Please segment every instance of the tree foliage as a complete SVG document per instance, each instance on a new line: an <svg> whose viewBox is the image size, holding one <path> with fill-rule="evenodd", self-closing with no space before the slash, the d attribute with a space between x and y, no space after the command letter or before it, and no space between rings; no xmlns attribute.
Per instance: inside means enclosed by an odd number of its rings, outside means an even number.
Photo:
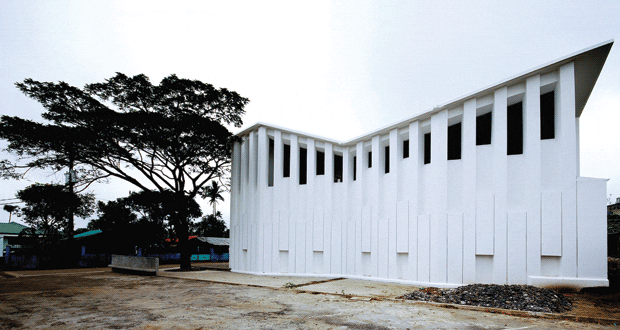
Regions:
<svg viewBox="0 0 620 330"><path fill-rule="evenodd" d="M16 197L23 201L26 205L18 209L26 224L31 228L29 234L42 234L42 238L44 245L53 243L62 237L63 232L68 232L69 216L72 211L75 216L83 218L90 216L94 211L94 205L95 199L93 194L77 194L68 192L64 186L55 184L41 184L37 183L17 192Z"/></svg>
<svg viewBox="0 0 620 330"><path fill-rule="evenodd" d="M98 229L109 235L116 244L127 249L136 246L147 247L163 243L166 238L176 238L176 233L183 231L183 226L189 227L192 219L200 217L202 213L198 204L190 197L176 194L170 191L159 192L155 191L143 191L139 192L132 192L129 196L105 203L98 202L98 218L90 221L87 227L92 230ZM188 224L178 223L179 219L188 221Z"/></svg>
<svg viewBox="0 0 620 330"><path fill-rule="evenodd" d="M207 237L229 237L229 231L227 228L226 224L222 218L222 215L219 211L215 214L211 214L207 216L201 218L201 221L197 222L193 227L193 234L198 236Z"/></svg>
<svg viewBox="0 0 620 330"><path fill-rule="evenodd" d="M214 180L215 181L211 181L211 185L205 186L200 192L201 197L208 200L209 204L213 206L213 215L216 216L216 208L218 201L224 201L224 197L220 194L223 192L222 186L218 182Z"/></svg>
<svg viewBox="0 0 620 330"><path fill-rule="evenodd" d="M3 209L8 212L9 212L9 223L11 220L12 214L19 210L19 209L17 206L9 204L5 205L4 204Z"/></svg>
<svg viewBox="0 0 620 330"><path fill-rule="evenodd" d="M41 116L49 123L40 123L16 117L4 116L0 117L0 138L8 141L7 150L18 157L17 162L1 161L0 167L1 174L6 177L16 177L33 168L48 168L59 170L73 163L80 179L77 186L85 187L95 181L116 178L129 182L144 191L170 191L180 196L194 198L209 181L222 179L229 171L232 143L235 138L225 125L240 127L245 105L250 101L234 92L195 80L181 79L174 75L167 76L157 85L153 85L145 75L127 76L118 72L115 76L102 83L89 84L81 89L62 82L57 83L43 82L27 79L16 85L23 93L41 103L46 110ZM182 268L189 268L189 254L182 255ZM188 222L179 218L177 227L184 233L190 228L181 229ZM180 244L184 245L187 239L180 236ZM183 216L183 212L177 212L174 216Z"/></svg>

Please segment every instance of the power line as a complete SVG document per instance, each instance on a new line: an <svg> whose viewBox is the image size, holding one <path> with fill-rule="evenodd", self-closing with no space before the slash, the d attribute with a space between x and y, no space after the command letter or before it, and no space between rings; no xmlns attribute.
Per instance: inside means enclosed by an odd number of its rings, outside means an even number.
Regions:
<svg viewBox="0 0 620 330"><path fill-rule="evenodd" d="M19 202L12 202L4 203L0 203L0 205L7 205L20 204L25 202L21 201Z"/></svg>

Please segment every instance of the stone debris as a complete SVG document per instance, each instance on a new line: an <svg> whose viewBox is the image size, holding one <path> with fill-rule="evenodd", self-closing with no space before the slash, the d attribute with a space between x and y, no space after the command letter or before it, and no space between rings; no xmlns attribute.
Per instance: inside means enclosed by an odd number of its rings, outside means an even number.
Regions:
<svg viewBox="0 0 620 330"><path fill-rule="evenodd" d="M505 285L483 284L473 284L451 289L442 289L431 287L425 288L406 294L401 297L405 299L464 305L469 305L496 308L538 312L553 312L558 313L571 310L572 306L571 302L563 295L552 290L525 285Z"/></svg>

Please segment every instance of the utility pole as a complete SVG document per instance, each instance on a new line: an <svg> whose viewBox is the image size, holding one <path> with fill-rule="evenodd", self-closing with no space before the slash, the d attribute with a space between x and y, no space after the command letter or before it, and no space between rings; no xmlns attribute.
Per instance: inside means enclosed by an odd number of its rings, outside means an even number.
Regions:
<svg viewBox="0 0 620 330"><path fill-rule="evenodd" d="M67 235L68 233L68 248L69 263L71 267L77 267L79 258L76 248L74 240L74 212L73 205L70 205L69 209ZM69 155L69 171L67 176L67 180L66 184L70 193L70 198L73 199L74 191L74 174L73 169L74 165L73 148L73 141L70 141L69 144L68 157Z"/></svg>

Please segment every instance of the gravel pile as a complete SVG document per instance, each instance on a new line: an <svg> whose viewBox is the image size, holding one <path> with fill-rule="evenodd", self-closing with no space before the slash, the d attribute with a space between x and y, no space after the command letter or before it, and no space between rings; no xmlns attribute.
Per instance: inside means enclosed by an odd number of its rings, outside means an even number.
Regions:
<svg viewBox="0 0 620 330"><path fill-rule="evenodd" d="M551 290L523 285L504 285L482 284L473 284L450 289L426 288L406 294L402 298L406 299L428 301L434 302L477 306L517 310L539 312L562 312L572 310L572 303L563 295Z"/></svg>

